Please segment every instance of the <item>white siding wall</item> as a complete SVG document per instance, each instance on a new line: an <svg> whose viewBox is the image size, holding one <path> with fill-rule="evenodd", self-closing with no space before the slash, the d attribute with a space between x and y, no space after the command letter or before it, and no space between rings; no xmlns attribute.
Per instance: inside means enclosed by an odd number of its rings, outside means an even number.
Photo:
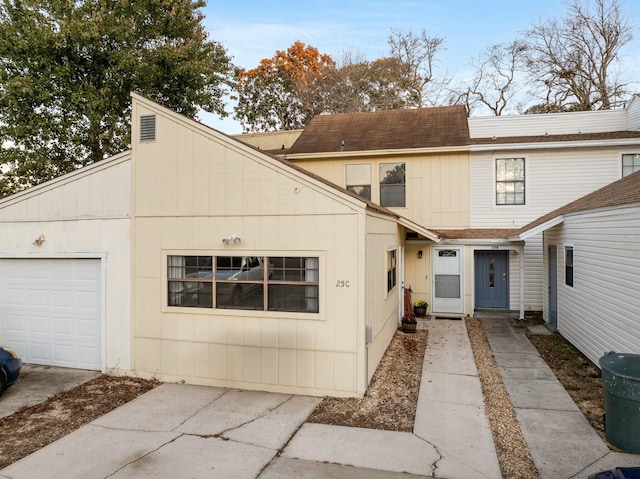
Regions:
<svg viewBox="0 0 640 479"><path fill-rule="evenodd" d="M636 94L631 101L628 108L628 112L627 129L632 130L640 130L640 96Z"/></svg>
<svg viewBox="0 0 640 479"><path fill-rule="evenodd" d="M5 257L47 257L51 258L74 257L105 257L105 327L106 369L131 370L131 232L130 213L131 205L130 160L128 154L122 154L0 201L0 254ZM39 248L31 243L42 233L46 240Z"/></svg>
<svg viewBox="0 0 640 479"><path fill-rule="evenodd" d="M565 218L565 223L555 227L545 233L547 244L556 244L558 249L558 331L596 364L604 352L611 351L640 354L640 296L637 291L640 279L640 207L631 208L621 208L603 213L577 215ZM572 244L574 248L574 289L564 284L564 244Z"/></svg>
<svg viewBox="0 0 640 479"><path fill-rule="evenodd" d="M471 195L470 212L471 228L518 228L549 212L620 178L621 150L617 148L588 149L515 152L511 151L498 152L472 153L470 160ZM526 193L526 204L521 206L495 206L495 158L525 157ZM543 294L541 273L542 269L542 235L527 239L525 247L525 310L541 310ZM519 302L513 302L518 282L516 263L511 261L511 306L513 310L519 307Z"/></svg>
<svg viewBox="0 0 640 479"><path fill-rule="evenodd" d="M469 129L471 138L481 138L519 136L551 135L601 132L606 131L621 131L627 129L627 110L603 110L595 111L546 114L482 117L469 117Z"/></svg>

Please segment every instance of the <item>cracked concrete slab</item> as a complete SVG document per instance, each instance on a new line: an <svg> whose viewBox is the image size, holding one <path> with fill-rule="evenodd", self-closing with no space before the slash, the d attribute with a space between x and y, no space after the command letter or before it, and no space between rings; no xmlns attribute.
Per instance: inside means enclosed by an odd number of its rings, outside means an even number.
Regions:
<svg viewBox="0 0 640 479"><path fill-rule="evenodd" d="M14 479L81 479L104 478L142 457L176 439L180 434L169 432L150 432L103 428L93 424L89 424L2 470L2 476Z"/></svg>
<svg viewBox="0 0 640 479"><path fill-rule="evenodd" d="M404 472L420 475L431 475L440 457L435 447L410 433L355 428L306 423L302 427L285 448L281 455L288 458L319 462L326 462L400 473Z"/></svg>
<svg viewBox="0 0 640 479"><path fill-rule="evenodd" d="M225 432L222 437L239 442L256 445L277 450L283 446L306 420L320 402L320 398L301 396L293 396L288 400L269 412L269 413L239 427Z"/></svg>
<svg viewBox="0 0 640 479"><path fill-rule="evenodd" d="M176 440L128 465L109 478L112 479L128 479L133 477L137 479L176 478L241 479L257 477L260 472L271 460L276 451L252 445L240 444L213 437L204 437L188 435L182 435Z"/></svg>
<svg viewBox="0 0 640 479"><path fill-rule="evenodd" d="M214 401L228 390L220 388L166 383L157 387L119 408L97 419L94 423L101 426L112 428L132 429L146 431L172 431L178 427L195 414ZM148 406L153 403L153 407Z"/></svg>
<svg viewBox="0 0 640 479"><path fill-rule="evenodd" d="M239 427L266 415L271 411L290 399L292 395L243 390L227 390L225 393L192 416L175 430L181 432L199 435L217 435Z"/></svg>
<svg viewBox="0 0 640 479"><path fill-rule="evenodd" d="M484 412L484 404L479 405L471 404L458 404L447 402L421 400L416 416L414 434L428 442L435 445L442 458L438 463L437 476L454 479L483 478L492 478L501 477L500 469L488 419Z"/></svg>

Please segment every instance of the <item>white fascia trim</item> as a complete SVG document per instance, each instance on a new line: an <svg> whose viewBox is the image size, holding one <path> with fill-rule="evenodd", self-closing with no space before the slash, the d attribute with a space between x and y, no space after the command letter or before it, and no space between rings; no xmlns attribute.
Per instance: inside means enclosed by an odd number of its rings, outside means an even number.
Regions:
<svg viewBox="0 0 640 479"><path fill-rule="evenodd" d="M434 242L439 243L441 240L439 236L432 231L421 226L401 216L398 219L398 223L402 226L424 236L428 239Z"/></svg>
<svg viewBox="0 0 640 479"><path fill-rule="evenodd" d="M471 148L466 145L462 146L439 147L427 148L414 148L396 149L374 150L365 150L342 152L332 152L288 154L282 155L286 160L303 160L322 159L340 157L374 157L379 156L402 155L429 154L442 153L469 152Z"/></svg>
<svg viewBox="0 0 640 479"><path fill-rule="evenodd" d="M517 236L515 238L522 240L525 240L529 238L547 230L555 226L564 222L564 215L559 215L533 228L528 230Z"/></svg>
<svg viewBox="0 0 640 479"><path fill-rule="evenodd" d="M471 145L470 152L481 152L503 150L527 150L571 148L610 147L616 147L640 144L640 138L627 138L623 139L597 140L574 141L552 142L505 143Z"/></svg>
<svg viewBox="0 0 640 479"><path fill-rule="evenodd" d="M442 240L440 244L447 245L458 245L481 246L491 246L502 245L506 246L513 245L517 246L523 244L519 237L514 238L502 239L452 239Z"/></svg>

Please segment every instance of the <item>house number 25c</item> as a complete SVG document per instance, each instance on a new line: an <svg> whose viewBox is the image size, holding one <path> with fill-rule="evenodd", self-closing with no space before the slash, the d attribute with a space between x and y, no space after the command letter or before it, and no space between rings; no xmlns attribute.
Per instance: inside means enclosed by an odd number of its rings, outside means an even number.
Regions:
<svg viewBox="0 0 640 479"><path fill-rule="evenodd" d="M350 286L350 281L341 280L337 280L336 285L337 288L349 288Z"/></svg>

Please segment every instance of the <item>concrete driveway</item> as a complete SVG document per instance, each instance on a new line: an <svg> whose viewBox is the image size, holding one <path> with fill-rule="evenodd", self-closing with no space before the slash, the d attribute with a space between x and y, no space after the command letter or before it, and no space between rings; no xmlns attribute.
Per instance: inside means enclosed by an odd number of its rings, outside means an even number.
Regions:
<svg viewBox="0 0 640 479"><path fill-rule="evenodd" d="M39 365L23 364L19 381L9 387L0 398L0 418L10 415L22 407L37 404L59 392L68 390L100 375L101 372Z"/></svg>

